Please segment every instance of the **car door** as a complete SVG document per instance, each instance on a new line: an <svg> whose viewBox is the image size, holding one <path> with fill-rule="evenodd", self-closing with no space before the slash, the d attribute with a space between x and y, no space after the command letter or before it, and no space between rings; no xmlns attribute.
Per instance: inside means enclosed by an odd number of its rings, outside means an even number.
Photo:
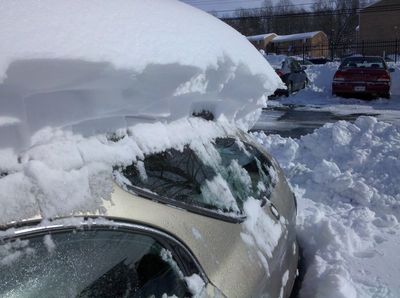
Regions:
<svg viewBox="0 0 400 298"><path fill-rule="evenodd" d="M195 293L189 289L188 284L194 280L201 285L200 291L206 293L214 290L213 285L206 285L207 282L189 251L176 240L160 231L148 227L115 221L87 222L83 221L76 227L64 226L65 222L54 222L49 226L30 227L19 229L17 234L0 243L0 297L9 297L131 297L135 298L146 297L192 297Z"/></svg>
<svg viewBox="0 0 400 298"><path fill-rule="evenodd" d="M297 255L293 247L295 241L294 230L290 227L294 222L295 211L293 196L286 186L269 158L254 146L249 143L245 143L236 138L219 138L211 143L201 144L196 142L178 149L169 149L164 152L151 154L136 163L121 170L122 177L126 178L124 186L127 190L154 201L160 202L166 205L179 207L179 211L172 209L168 213L188 211L176 216L172 222L171 215L161 220L163 226L173 225L176 235L190 245L193 252L203 265L212 283L229 297L261 297L263 293L278 298L280 289L273 286L281 283L282 276L287 270L292 277L295 273ZM195 237L179 231L190 219L190 225L195 226ZM226 269L233 264L237 264L237 260L241 260L240 269ZM184 216L188 218L182 226L180 219ZM157 223L160 214L153 205L154 214L158 214ZM264 235L268 244L262 245ZM251 221L246 221L246 216L252 217ZM261 222L253 227L251 222ZM194 238L201 238L200 242Z"/></svg>

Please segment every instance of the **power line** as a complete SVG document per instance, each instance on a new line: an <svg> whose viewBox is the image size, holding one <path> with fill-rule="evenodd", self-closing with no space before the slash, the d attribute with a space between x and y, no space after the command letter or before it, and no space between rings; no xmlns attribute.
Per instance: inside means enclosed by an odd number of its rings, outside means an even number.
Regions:
<svg viewBox="0 0 400 298"><path fill-rule="evenodd" d="M317 16L321 16L342 15L355 14L359 13L362 9L356 8L352 8L335 10L331 10L308 12L298 12L279 14L273 14L265 15L265 11L261 8L259 9L251 9L251 12L259 11L259 14L252 15L248 16L228 17L221 17L221 19L225 20L244 19L259 18L257 19L270 18L295 17ZM375 7L364 11L364 13L391 12L394 11L400 11L400 4L395 4L393 5L388 5ZM250 10L244 10L245 12ZM223 10L219 12L224 12Z"/></svg>
<svg viewBox="0 0 400 298"><path fill-rule="evenodd" d="M268 9L279 8L296 7L309 6L318 4L318 2L311 2L307 3L296 4L280 5L275 5L266 7L264 6L260 7L246 8L241 8L222 10L214 10L211 12L234 12L238 10L246 11L247 10ZM231 0L221 0L217 1L213 0L206 0L200 1L202 0L189 1L187 0L183 2L185 2L190 5L194 4L201 5L215 5L222 4L224 5L229 4L233 4L246 3L254 1L255 2L260 2L264 0L237 0L239 1ZM370 3L365 0L365 2L361 4L363 6Z"/></svg>

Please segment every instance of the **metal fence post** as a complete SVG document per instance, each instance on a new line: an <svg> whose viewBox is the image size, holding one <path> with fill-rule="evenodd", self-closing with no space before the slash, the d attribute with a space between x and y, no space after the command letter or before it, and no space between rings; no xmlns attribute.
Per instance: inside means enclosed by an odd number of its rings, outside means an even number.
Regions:
<svg viewBox="0 0 400 298"><path fill-rule="evenodd" d="M362 51L362 56L365 56L365 47L364 40L362 40L362 44L361 45L362 49L361 53Z"/></svg>
<svg viewBox="0 0 400 298"><path fill-rule="evenodd" d="M398 43L398 39L396 39L395 42L395 62L396 64L398 60L399 50Z"/></svg>

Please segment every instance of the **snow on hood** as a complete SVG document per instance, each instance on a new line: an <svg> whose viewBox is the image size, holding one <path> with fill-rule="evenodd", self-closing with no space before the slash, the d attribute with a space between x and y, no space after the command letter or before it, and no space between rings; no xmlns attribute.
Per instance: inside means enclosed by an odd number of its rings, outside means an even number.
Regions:
<svg viewBox="0 0 400 298"><path fill-rule="evenodd" d="M64 127L85 135L114 130L129 125L129 116L141 116L171 121L191 115L194 111L211 110L217 118L222 114L247 129L254 122L259 108L264 105L266 98L282 83L255 48L242 35L212 16L180 2L171 0L118 0L114 1L98 0L83 2L60 0L28 0L23 2L7 0L0 2L0 92L0 137L0 147L25 148L31 146L30 137L43 127ZM16 118L13 124L3 121L5 117Z"/></svg>

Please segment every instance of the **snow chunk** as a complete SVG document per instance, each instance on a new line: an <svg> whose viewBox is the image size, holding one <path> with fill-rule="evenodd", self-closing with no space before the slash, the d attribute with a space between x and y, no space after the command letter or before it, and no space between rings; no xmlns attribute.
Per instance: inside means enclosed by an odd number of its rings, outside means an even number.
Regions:
<svg viewBox="0 0 400 298"><path fill-rule="evenodd" d="M0 266L12 266L12 265L16 260L24 255L30 255L34 253L34 249L33 249L28 246L30 241L26 240L22 240L18 239L15 241L0 245ZM3 271L6 268L2 268Z"/></svg>
<svg viewBox="0 0 400 298"><path fill-rule="evenodd" d="M54 251L56 247L56 246L50 234L48 234L44 236L43 240L44 244L48 251L50 253L54 252Z"/></svg>
<svg viewBox="0 0 400 298"><path fill-rule="evenodd" d="M239 213L240 211L235 198L234 197L226 180L218 173L212 180L206 180L205 183L201 187L201 192L205 201L218 207L222 209L227 209L236 213Z"/></svg>
<svg viewBox="0 0 400 298"><path fill-rule="evenodd" d="M280 239L284 230L284 228L280 221L274 221L271 216L268 216L260 205L260 201L250 197L244 204L244 210L247 217L244 223L245 232L241 234L242 239L247 243L256 243L260 250L258 254L261 261L268 275L270 274L267 258L272 258L272 254Z"/></svg>
<svg viewBox="0 0 400 298"><path fill-rule="evenodd" d="M289 277L289 272L287 269L282 277L282 284L280 294L280 296L278 297L283 298L284 290L287 284Z"/></svg>
<svg viewBox="0 0 400 298"><path fill-rule="evenodd" d="M193 274L193 275L189 277L185 277L185 280L188 286L189 290L195 298L199 298L203 296L202 294L204 293L205 285L205 284L203 280L199 275L195 274Z"/></svg>
<svg viewBox="0 0 400 298"><path fill-rule="evenodd" d="M98 0L80 3L63 0L25 1L23 6L10 0L0 2L0 26L8 29L1 32L0 59L0 133L9 133L17 131L23 142L11 145L25 148L30 145L30 136L47 126L68 128L85 135L115 131L130 126L133 117L139 117L141 122L154 118L172 120L190 116L194 111L210 110L217 118L224 115L247 129L253 124L268 96L283 84L273 70L246 38L221 21L202 11L178 1L170 0L139 1L121 0L112 1ZM142 11L153 11L149 15Z"/></svg>
<svg viewBox="0 0 400 298"><path fill-rule="evenodd" d="M194 227L192 227L192 233L195 239L198 240L202 240L203 238L203 237L199 230Z"/></svg>
<svg viewBox="0 0 400 298"><path fill-rule="evenodd" d="M20 120L14 117L11 117L3 116L1 117L0 118L0 127L3 126L7 126L15 124L17 124L21 121Z"/></svg>

